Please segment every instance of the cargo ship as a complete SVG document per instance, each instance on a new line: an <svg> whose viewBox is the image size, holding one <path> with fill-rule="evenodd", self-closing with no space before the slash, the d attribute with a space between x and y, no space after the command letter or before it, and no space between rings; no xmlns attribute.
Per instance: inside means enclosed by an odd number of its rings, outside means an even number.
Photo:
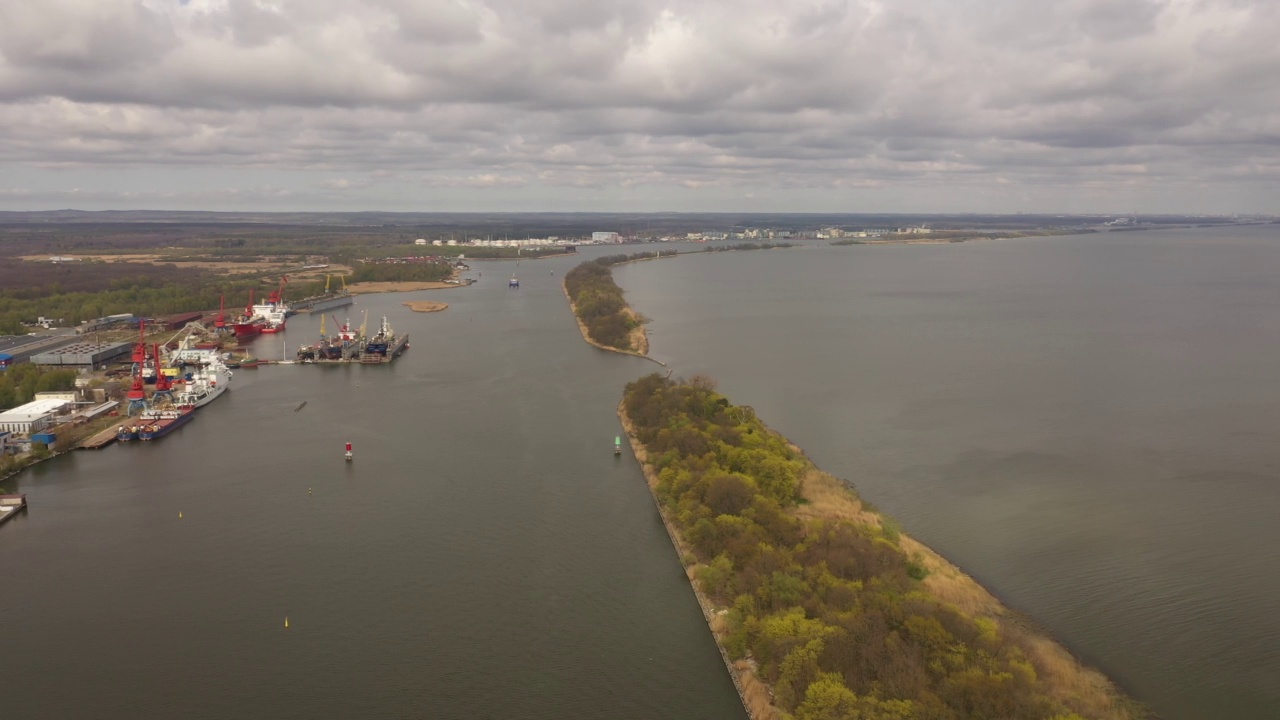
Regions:
<svg viewBox="0 0 1280 720"><path fill-rule="evenodd" d="M202 346L195 334L189 334L180 341L177 348L170 355L170 363L180 369L180 377L172 389L173 405L179 409L185 407L198 408L215 399L229 388L232 374L218 350Z"/></svg>
<svg viewBox="0 0 1280 720"><path fill-rule="evenodd" d="M232 373L214 351L205 351L209 353L205 363L185 373L180 387L175 388L173 405L179 410L186 408L196 409L211 402L229 389Z"/></svg>
<svg viewBox="0 0 1280 720"><path fill-rule="evenodd" d="M282 276L279 288L269 294L266 302L254 306L255 313L264 320L265 324L261 332L265 334L273 334L285 330L287 317L291 314L291 308L284 302L283 295L284 288L287 283L287 277Z"/></svg>
<svg viewBox="0 0 1280 720"><path fill-rule="evenodd" d="M182 407L177 409L154 411L141 417L143 424L137 427L137 436L139 440L146 441L160 438L190 421L194 414L194 407Z"/></svg>
<svg viewBox="0 0 1280 720"><path fill-rule="evenodd" d="M284 331L287 318L293 312L283 298L284 287L287 282L287 277L282 276L280 286L269 294L265 302L254 304L253 299L253 289L250 290L250 300L242 317L231 325L238 340L244 341L262 334L272 334Z"/></svg>
<svg viewBox="0 0 1280 720"><path fill-rule="evenodd" d="M367 340L359 358L361 363L385 363L393 360L408 347L408 335L397 336L390 324L387 317L383 316L381 320L379 332Z"/></svg>
<svg viewBox="0 0 1280 720"><path fill-rule="evenodd" d="M243 315L235 319L230 325L237 340L244 341L260 335L267 321L256 313L256 307L253 301L253 290L250 288L249 303L246 307Z"/></svg>

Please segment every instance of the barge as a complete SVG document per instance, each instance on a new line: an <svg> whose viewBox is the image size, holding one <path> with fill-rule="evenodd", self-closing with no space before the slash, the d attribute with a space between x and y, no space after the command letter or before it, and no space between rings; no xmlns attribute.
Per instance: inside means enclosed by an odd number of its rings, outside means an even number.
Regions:
<svg viewBox="0 0 1280 720"><path fill-rule="evenodd" d="M11 495L0 495L0 524L2 524L27 508L26 498L25 494L13 494Z"/></svg>
<svg viewBox="0 0 1280 720"><path fill-rule="evenodd" d="M158 412L155 418L138 428L137 436L138 440L147 441L161 438L174 430L190 421L193 416L194 408L186 407L176 410L166 410Z"/></svg>

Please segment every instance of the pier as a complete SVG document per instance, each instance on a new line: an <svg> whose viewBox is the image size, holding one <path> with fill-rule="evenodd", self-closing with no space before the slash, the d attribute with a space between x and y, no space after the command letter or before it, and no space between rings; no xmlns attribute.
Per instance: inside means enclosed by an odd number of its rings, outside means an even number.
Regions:
<svg viewBox="0 0 1280 720"><path fill-rule="evenodd" d="M112 426L86 439L79 444L79 449L100 449L116 441L117 428Z"/></svg>
<svg viewBox="0 0 1280 720"><path fill-rule="evenodd" d="M26 509L27 505L25 494L13 494L11 495L0 495L0 525Z"/></svg>

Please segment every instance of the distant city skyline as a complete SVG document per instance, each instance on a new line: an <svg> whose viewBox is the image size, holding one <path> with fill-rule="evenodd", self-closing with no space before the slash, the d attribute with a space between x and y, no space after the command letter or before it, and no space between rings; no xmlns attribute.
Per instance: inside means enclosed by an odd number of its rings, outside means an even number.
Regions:
<svg viewBox="0 0 1280 720"><path fill-rule="evenodd" d="M696 1L494 0L273 0L15 0L0 6L0 210L109 209L292 211L994 213L1274 213L1280 174L1279 4L1260 0L899 0Z"/></svg>

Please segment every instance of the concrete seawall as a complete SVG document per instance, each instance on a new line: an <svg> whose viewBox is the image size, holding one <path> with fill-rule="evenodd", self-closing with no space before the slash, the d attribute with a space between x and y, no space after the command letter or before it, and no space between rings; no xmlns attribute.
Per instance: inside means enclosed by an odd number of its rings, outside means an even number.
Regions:
<svg viewBox="0 0 1280 720"><path fill-rule="evenodd" d="M771 696L768 686L755 674L753 664L749 662L734 663L725 649L725 633L718 623L721 611L699 590L693 567L686 567L686 576L714 639L718 651L727 669L749 720L775 720L781 716L769 701ZM657 512L683 566L685 557L689 554L679 532L668 519L656 494L657 477L647 459L647 452L635 436L634 428L624 410L624 404L619 402L617 413L645 479Z"/></svg>

